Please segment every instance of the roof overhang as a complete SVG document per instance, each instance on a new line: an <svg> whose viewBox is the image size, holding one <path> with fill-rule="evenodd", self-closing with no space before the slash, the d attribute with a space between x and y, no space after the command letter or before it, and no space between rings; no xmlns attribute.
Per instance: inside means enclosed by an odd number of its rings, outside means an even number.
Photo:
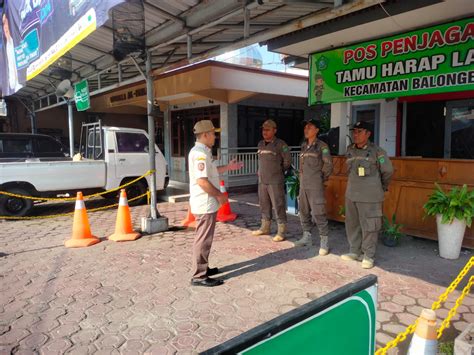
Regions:
<svg viewBox="0 0 474 355"><path fill-rule="evenodd" d="M155 104L159 105L163 111L169 106L203 100L214 100L226 103L236 103L250 97L261 94L301 98L307 98L307 77L298 75L277 72L212 61L208 61L199 64L157 76L154 82ZM123 112L121 108L132 106L142 108L144 114L146 107L146 97L145 82L115 90L109 93L95 96L91 101L91 111L98 112Z"/></svg>
<svg viewBox="0 0 474 355"><path fill-rule="evenodd" d="M232 50L241 48L256 43L264 43L269 39L287 34L299 29L336 18L378 4L381 0L254 0L209 0L205 1L193 0L166 1L156 0L144 0L146 37L147 50L152 53L151 62L155 74L160 74L173 69L200 62ZM140 71L144 71L145 58L138 58L135 64L129 57L118 64L112 55L112 27L109 21L71 49L74 74L72 81L76 82L87 79L92 96L142 81ZM61 80L46 70L29 81L15 96L34 101L34 111L40 111L65 104L64 100L58 100L55 95L55 87Z"/></svg>

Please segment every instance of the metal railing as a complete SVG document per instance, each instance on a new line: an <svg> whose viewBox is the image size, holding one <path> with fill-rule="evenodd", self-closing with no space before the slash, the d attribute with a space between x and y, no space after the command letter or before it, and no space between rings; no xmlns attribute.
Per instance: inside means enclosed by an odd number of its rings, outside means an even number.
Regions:
<svg viewBox="0 0 474 355"><path fill-rule="evenodd" d="M236 177L252 176L257 174L258 168L258 160L257 147L248 147L244 148L220 148L218 152L218 165L225 165L233 159L237 159L239 161L244 163L243 168L235 171L230 171L228 174L229 178ZM291 151L291 158L292 164L295 169L299 169L299 160L300 146L294 146L290 147Z"/></svg>

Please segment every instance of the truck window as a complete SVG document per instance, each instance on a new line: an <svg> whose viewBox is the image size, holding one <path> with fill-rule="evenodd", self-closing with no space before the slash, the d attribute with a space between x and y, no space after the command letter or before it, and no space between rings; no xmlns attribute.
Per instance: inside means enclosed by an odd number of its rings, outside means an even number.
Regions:
<svg viewBox="0 0 474 355"><path fill-rule="evenodd" d="M116 134L118 149L118 153L142 153L148 151L148 143L149 145L148 138L143 134L139 133L135 133L117 132Z"/></svg>
<svg viewBox="0 0 474 355"><path fill-rule="evenodd" d="M32 151L32 147L31 140L27 138L21 139L22 138L19 138L15 139L4 139L3 142L3 152L6 153L31 153Z"/></svg>
<svg viewBox="0 0 474 355"><path fill-rule="evenodd" d="M54 140L52 139L44 138L40 138L38 139L37 140L37 145L38 153L57 153L61 152L62 148L60 144Z"/></svg>

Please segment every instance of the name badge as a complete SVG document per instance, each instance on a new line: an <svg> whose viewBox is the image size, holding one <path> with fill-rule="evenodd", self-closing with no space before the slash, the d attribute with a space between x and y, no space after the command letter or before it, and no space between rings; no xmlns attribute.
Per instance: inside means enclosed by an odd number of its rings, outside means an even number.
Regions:
<svg viewBox="0 0 474 355"><path fill-rule="evenodd" d="M365 176L365 168L361 166L359 166L358 169L358 176L363 177Z"/></svg>

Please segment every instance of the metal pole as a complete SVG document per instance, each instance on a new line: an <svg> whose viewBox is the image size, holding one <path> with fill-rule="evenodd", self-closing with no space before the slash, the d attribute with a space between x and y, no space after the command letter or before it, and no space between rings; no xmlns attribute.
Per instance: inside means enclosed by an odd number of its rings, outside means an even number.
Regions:
<svg viewBox="0 0 474 355"><path fill-rule="evenodd" d="M31 130L33 134L35 134L37 133L36 118L36 113L34 111L30 111L29 114L30 114L31 126Z"/></svg>
<svg viewBox="0 0 474 355"><path fill-rule="evenodd" d="M73 113L72 100L68 99L67 103L68 107L68 116L69 136L70 156L72 158L74 154L74 130Z"/></svg>
<svg viewBox="0 0 474 355"><path fill-rule="evenodd" d="M152 55L150 51L147 51L146 66L146 77L147 99L148 128L149 142L149 160L150 170L156 170L155 159L156 154L155 151L155 126L154 117L152 116L154 96L154 92L152 70L152 61L151 57ZM150 218L155 219L159 217L158 211L156 207L157 202L156 187L156 176L154 172L150 177L150 191L151 195L150 202Z"/></svg>
<svg viewBox="0 0 474 355"><path fill-rule="evenodd" d="M250 35L250 11L247 6L244 9L244 38L248 38Z"/></svg>
<svg viewBox="0 0 474 355"><path fill-rule="evenodd" d="M192 37L191 35L187 35L187 59L191 59L192 57Z"/></svg>

